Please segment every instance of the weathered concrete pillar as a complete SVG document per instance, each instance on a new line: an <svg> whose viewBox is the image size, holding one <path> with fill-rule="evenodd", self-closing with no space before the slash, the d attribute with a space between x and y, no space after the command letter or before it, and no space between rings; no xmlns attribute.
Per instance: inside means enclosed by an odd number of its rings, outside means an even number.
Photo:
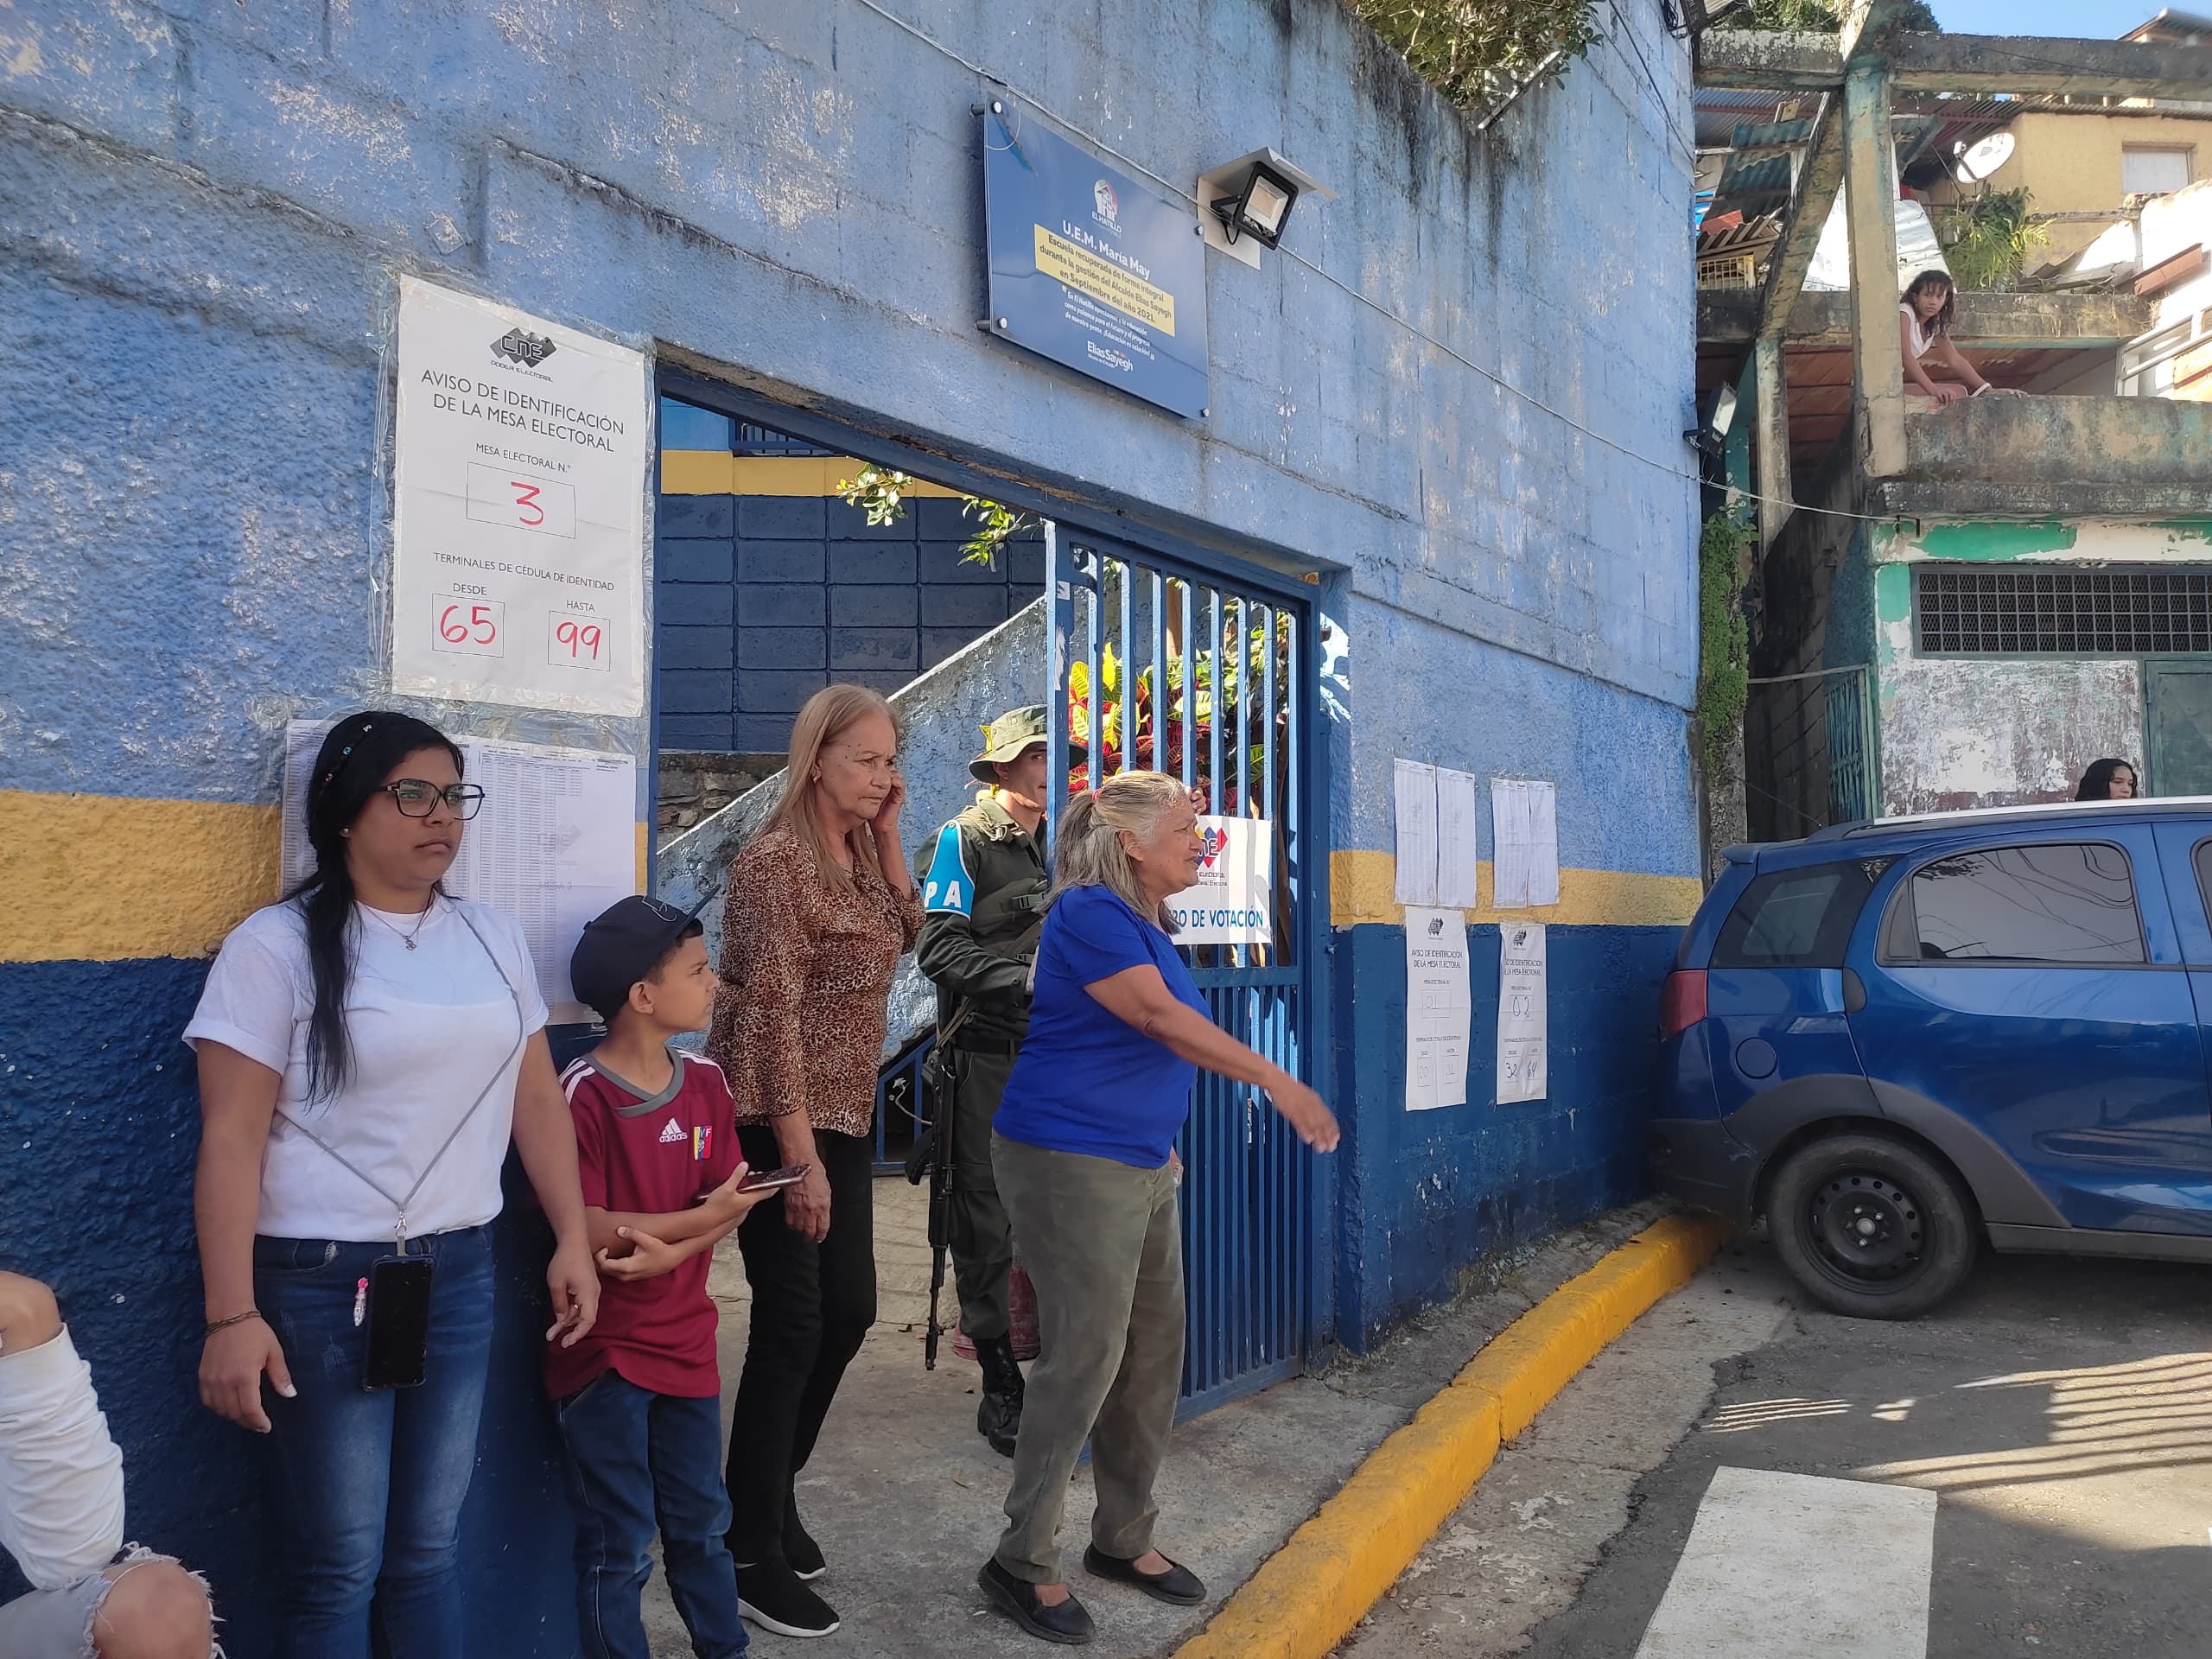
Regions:
<svg viewBox="0 0 2212 1659"><path fill-rule="evenodd" d="M1905 469L1902 363L1898 336L1894 179L1888 70L1880 58L1870 53L1851 61L1844 83L1844 155L1852 277L1856 431L1864 472L1872 478L1896 476Z"/></svg>
<svg viewBox="0 0 2212 1659"><path fill-rule="evenodd" d="M1755 340L1752 356L1756 414L1756 493L1760 498L1758 516L1761 560L1771 547L1792 513L1792 481L1787 395L1782 339L1763 336Z"/></svg>

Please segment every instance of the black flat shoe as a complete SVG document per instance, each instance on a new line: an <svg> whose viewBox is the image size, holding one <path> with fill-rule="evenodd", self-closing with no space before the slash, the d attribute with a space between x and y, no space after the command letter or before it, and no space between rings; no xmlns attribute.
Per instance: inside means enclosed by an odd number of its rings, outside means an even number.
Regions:
<svg viewBox="0 0 2212 1659"><path fill-rule="evenodd" d="M1039 1601L1035 1587L1009 1573L993 1558L978 1571L977 1581L988 1600L1032 1635L1049 1642L1069 1645L1085 1645L1095 1640L1096 1629L1088 1613L1073 1596L1050 1607Z"/></svg>
<svg viewBox="0 0 2212 1659"><path fill-rule="evenodd" d="M1179 1605L1194 1605L1205 1599L1206 1591L1201 1580L1187 1568L1171 1560L1166 1571L1153 1575L1139 1571L1134 1561L1108 1555L1093 1546L1086 1548L1084 1557L1084 1569L1095 1577L1131 1585L1159 1600Z"/></svg>

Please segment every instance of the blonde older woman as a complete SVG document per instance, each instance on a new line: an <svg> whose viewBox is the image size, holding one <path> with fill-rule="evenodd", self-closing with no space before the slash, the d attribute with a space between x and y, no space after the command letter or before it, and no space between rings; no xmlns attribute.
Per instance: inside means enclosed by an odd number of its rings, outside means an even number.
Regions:
<svg viewBox="0 0 2212 1659"><path fill-rule="evenodd" d="M1007 1510L1009 1524L978 1580L991 1601L1035 1637L1068 1644L1091 1641L1093 1623L1062 1579L1057 1542L1069 1479L1089 1437L1097 1498L1085 1569L1173 1604L1195 1605L1206 1592L1196 1575L1154 1549L1153 1489L1173 1423L1183 1359L1185 1307L1173 1147L1199 1067L1264 1089L1306 1144L1325 1152L1338 1144L1337 1123L1313 1090L1216 1027L1173 940L1168 897L1193 885L1204 850L1189 791L1164 773L1124 772L1071 802L1058 831L1054 894L1038 946L1031 1024L995 1121L994 1171L1039 1300L1042 1351L1030 1376Z"/></svg>
<svg viewBox="0 0 2212 1659"><path fill-rule="evenodd" d="M708 1045L733 1090L741 1154L755 1170L806 1166L805 1179L753 1210L736 1234L753 1301L725 1471L734 1512L728 1539L744 1617L779 1635L819 1637L838 1628L836 1611L807 1586L826 1570L822 1554L799 1522L791 1496L846 1370L875 1317L871 1132L888 992L898 957L913 944L923 919L899 838L905 791L897 766L898 725L885 699L866 688L833 683L810 698L796 719L782 796L763 829L733 862L725 912L722 972L727 986Z"/></svg>

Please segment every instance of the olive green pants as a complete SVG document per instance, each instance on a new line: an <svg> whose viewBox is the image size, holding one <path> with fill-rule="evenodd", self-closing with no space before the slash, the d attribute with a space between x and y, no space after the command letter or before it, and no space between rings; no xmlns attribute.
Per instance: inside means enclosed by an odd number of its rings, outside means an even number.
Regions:
<svg viewBox="0 0 2212 1659"><path fill-rule="evenodd" d="M1057 1540L1070 1481L1088 1437L1096 1497L1091 1541L1105 1554L1132 1560L1151 1549L1157 1512L1152 1492L1173 1423L1185 1351L1185 1293L1177 1190L1170 1167L1146 1171L1099 1157L1042 1149L994 1136L997 1179L1038 1297L1041 1351L1031 1370L997 1560L1014 1577L1039 1585L1062 1581Z"/></svg>
<svg viewBox="0 0 2212 1659"><path fill-rule="evenodd" d="M992 1123L1014 1064L1014 1056L963 1052L955 1046L957 1085L953 1121L955 1182L949 1213L948 1243L960 1308L962 1327L972 1342L986 1342L1006 1337L1010 1331L1009 1276L1014 1254L1013 1235L997 1186L992 1155Z"/></svg>

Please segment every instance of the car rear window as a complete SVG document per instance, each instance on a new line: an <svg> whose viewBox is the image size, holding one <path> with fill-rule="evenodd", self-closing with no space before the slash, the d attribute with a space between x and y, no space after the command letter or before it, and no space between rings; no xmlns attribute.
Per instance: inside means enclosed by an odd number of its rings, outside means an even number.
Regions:
<svg viewBox="0 0 2212 1659"><path fill-rule="evenodd" d="M1857 861L1767 873L1754 879L1734 906L1716 940L1710 964L1714 969L1842 967L1851 931L1884 863L1880 861Z"/></svg>
<svg viewBox="0 0 2212 1659"><path fill-rule="evenodd" d="M1885 948L1899 943L1915 950L1920 961L1977 961L2082 965L2143 963L2147 957L2126 855L2109 843L2037 843L1946 855L1915 871L1910 882L1912 928L1885 929Z"/></svg>

